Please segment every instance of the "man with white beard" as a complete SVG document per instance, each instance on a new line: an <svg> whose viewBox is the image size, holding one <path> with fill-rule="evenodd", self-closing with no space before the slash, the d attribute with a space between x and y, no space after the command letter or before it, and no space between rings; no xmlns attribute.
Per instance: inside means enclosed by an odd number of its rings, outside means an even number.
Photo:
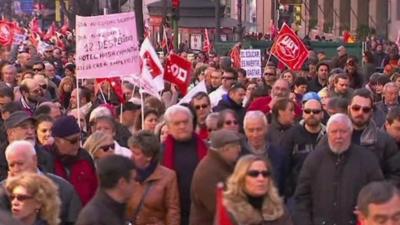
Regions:
<svg viewBox="0 0 400 225"><path fill-rule="evenodd" d="M361 188L372 181L383 180L383 175L377 160L371 152L357 145L352 144L351 140L353 127L352 123L348 116L344 114L339 113L334 115L328 120L327 127L327 137L328 141L320 144L314 151L309 154L304 163L300 173L295 193L295 200L294 221L297 221L296 225L323 224L356 224L357 222L354 212L358 194Z"/></svg>
<svg viewBox="0 0 400 225"><path fill-rule="evenodd" d="M0 147L0 181L6 178L8 174L8 167L7 162L5 156L5 150L9 144L17 140L25 140L33 144L35 147L36 154L38 158L38 165L40 169L46 172L53 172L54 168L54 164L50 154L45 150L37 145L36 144L36 136L34 124L35 120L33 117L29 116L27 112L23 111L16 111L11 114L7 120L5 120L4 124L7 134L7 140L2 140Z"/></svg>

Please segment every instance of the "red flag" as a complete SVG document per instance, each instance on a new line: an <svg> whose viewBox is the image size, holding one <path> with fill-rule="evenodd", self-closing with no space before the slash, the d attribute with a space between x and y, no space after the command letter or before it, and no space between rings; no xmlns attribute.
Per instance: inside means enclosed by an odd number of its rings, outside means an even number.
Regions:
<svg viewBox="0 0 400 225"><path fill-rule="evenodd" d="M232 65L233 67L238 69L241 68L240 54L240 50L241 48L240 43L236 43L238 44L235 44L231 50L230 55L231 59L233 64Z"/></svg>
<svg viewBox="0 0 400 225"><path fill-rule="evenodd" d="M223 185L224 184L220 183L217 185L216 200L216 224L214 225L232 225L228 212L223 203Z"/></svg>
<svg viewBox="0 0 400 225"><path fill-rule="evenodd" d="M164 79L173 83L178 87L182 94L182 95L186 95L188 86L189 86L191 74L192 66L191 62L190 62L183 58L175 54L172 54L167 58L166 63L166 67L164 77Z"/></svg>
<svg viewBox="0 0 400 225"><path fill-rule="evenodd" d="M42 36L43 34L43 33L39 24L39 21L37 17L34 17L29 24L29 25L31 32L37 33L38 35Z"/></svg>
<svg viewBox="0 0 400 225"><path fill-rule="evenodd" d="M0 45L3 46L9 46L13 43L14 35L14 24L6 21L0 21Z"/></svg>
<svg viewBox="0 0 400 225"><path fill-rule="evenodd" d="M122 87L122 82L120 78L118 77L113 77L111 78L96 78L96 82L99 84L103 83L104 82L109 82L111 87L112 89L113 87L114 92L117 96L120 102L123 103L125 102L125 98L123 94ZM98 91L97 89L96 93L97 95L97 91ZM97 84L96 87L98 86Z"/></svg>
<svg viewBox="0 0 400 225"><path fill-rule="evenodd" d="M60 28L60 32L65 35L67 35L67 32L70 31L69 22L70 21L66 18L65 17L64 22L63 26Z"/></svg>
<svg viewBox="0 0 400 225"><path fill-rule="evenodd" d="M53 22L51 26L48 29L46 33L43 38L43 39L47 41L53 38L56 34L56 26L54 22Z"/></svg>
<svg viewBox="0 0 400 225"><path fill-rule="evenodd" d="M209 54L211 51L212 47L210 42L207 28L205 28L205 39L203 49L203 51Z"/></svg>
<svg viewBox="0 0 400 225"><path fill-rule="evenodd" d="M299 37L295 33L287 24L284 24L281 29L277 38L272 48L271 53L286 65L290 68L295 71L300 70L305 61L308 57L308 51L306 47Z"/></svg>
<svg viewBox="0 0 400 225"><path fill-rule="evenodd" d="M275 40L274 39L277 35L278 34L278 30L273 21L274 20L270 20L270 30L271 40Z"/></svg>
<svg viewBox="0 0 400 225"><path fill-rule="evenodd" d="M396 43L398 47L398 48L400 52L400 29L398 32Z"/></svg>

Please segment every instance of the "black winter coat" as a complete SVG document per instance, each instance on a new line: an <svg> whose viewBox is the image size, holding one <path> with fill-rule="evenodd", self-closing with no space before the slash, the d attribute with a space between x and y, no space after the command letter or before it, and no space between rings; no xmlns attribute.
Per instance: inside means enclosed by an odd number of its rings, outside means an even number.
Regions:
<svg viewBox="0 0 400 225"><path fill-rule="evenodd" d="M376 159L371 152L357 145L351 145L348 150L340 154L334 154L326 143L318 146L316 150L310 153L306 159L301 170L295 194L295 203L294 220L296 225L347 225L356 224L356 218L353 211L356 204L357 197L361 188L372 181L383 180L383 175Z"/></svg>

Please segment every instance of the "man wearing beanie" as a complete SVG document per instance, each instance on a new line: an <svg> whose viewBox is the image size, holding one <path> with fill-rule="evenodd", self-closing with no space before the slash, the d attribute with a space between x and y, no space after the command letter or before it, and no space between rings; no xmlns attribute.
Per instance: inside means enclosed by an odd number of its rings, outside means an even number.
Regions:
<svg viewBox="0 0 400 225"><path fill-rule="evenodd" d="M191 195L192 203L191 201L190 225L212 225L214 221L214 216L216 209L216 190L217 184L221 182L225 183L226 178L232 174L235 163L239 157L241 149L241 145L240 144L241 138L238 132L225 129L218 130L211 133L211 142L210 151L198 165L194 173L191 188Z"/></svg>
<svg viewBox="0 0 400 225"><path fill-rule="evenodd" d="M72 116L64 116L55 121L52 130L52 134L55 139L55 151L53 152L55 159L55 174L62 177L67 180L73 185L81 200L83 205L84 205L92 198L96 191L97 187L97 182L94 164L89 154L84 149L80 148L80 129L74 117Z"/></svg>

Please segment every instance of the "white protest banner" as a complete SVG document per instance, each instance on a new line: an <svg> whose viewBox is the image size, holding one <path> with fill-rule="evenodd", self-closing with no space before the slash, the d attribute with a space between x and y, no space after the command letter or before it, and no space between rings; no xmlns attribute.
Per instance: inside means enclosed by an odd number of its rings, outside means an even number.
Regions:
<svg viewBox="0 0 400 225"><path fill-rule="evenodd" d="M178 104L188 103L192 100L193 96L200 92L204 92L207 93L207 90L204 79L203 81L200 82L195 86L191 89L189 91L179 102Z"/></svg>
<svg viewBox="0 0 400 225"><path fill-rule="evenodd" d="M106 15L89 17L76 16L76 71L78 79L86 78L90 79L97 78L106 78L118 76L121 77L140 73L140 60L136 29L135 15L132 11L127 13L123 13Z"/></svg>
<svg viewBox="0 0 400 225"><path fill-rule="evenodd" d="M258 78L262 76L261 63L261 51L258 49L242 49L240 50L241 68L242 68L247 71L246 72L246 77L251 79L252 78Z"/></svg>
<svg viewBox="0 0 400 225"><path fill-rule="evenodd" d="M20 44L24 41L26 40L27 36L22 34L15 34L14 37L13 44L19 45Z"/></svg>

